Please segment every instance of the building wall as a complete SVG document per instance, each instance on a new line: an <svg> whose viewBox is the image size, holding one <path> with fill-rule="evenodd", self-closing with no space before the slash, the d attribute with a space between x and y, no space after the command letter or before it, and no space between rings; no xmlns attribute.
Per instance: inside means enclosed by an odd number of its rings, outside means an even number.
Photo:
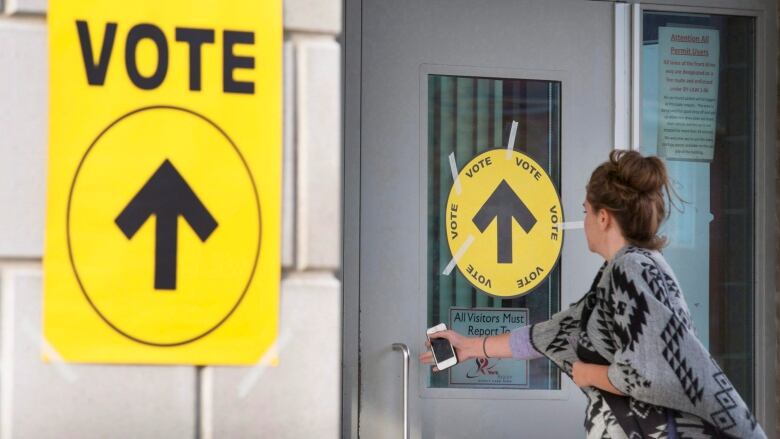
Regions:
<svg viewBox="0 0 780 439"><path fill-rule="evenodd" d="M0 0L0 438L84 438L301 437L336 438L339 434L340 404L340 354L341 284L340 277L341 145L340 61L341 7L340 0L284 0L284 153L282 278L279 349L280 365L274 368L261 363L253 367L131 366L83 365L40 361L42 350L57 358L41 335L42 274L41 269L45 212L48 108L48 69L46 39L46 0Z"/></svg>

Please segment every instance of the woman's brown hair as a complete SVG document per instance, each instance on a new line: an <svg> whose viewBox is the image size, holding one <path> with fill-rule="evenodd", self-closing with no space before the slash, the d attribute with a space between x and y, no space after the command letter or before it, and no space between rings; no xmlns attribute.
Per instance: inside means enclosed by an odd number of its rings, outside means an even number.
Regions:
<svg viewBox="0 0 780 439"><path fill-rule="evenodd" d="M586 188L586 198L595 212L605 208L615 217L627 241L636 246L656 250L663 248L667 242L666 238L658 235L658 230L662 222L668 217L667 200L671 203L671 189L665 165L658 157L652 156L644 157L636 151L612 150L608 160L597 167L592 174Z"/></svg>

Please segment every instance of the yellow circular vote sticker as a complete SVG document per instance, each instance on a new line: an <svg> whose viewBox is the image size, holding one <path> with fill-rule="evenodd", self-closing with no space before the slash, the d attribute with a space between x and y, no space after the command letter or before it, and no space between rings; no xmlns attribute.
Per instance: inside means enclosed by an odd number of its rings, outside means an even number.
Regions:
<svg viewBox="0 0 780 439"><path fill-rule="evenodd" d="M494 149L482 153L471 160L460 172L450 191L446 208L446 230L449 247L457 266L465 277L477 288L491 295L502 297L515 297L528 292L537 286L550 274L559 257L563 236L561 228L562 214L560 199L550 178L539 164L525 154L509 149Z"/></svg>
<svg viewBox="0 0 780 439"><path fill-rule="evenodd" d="M157 346L177 346L197 340L221 326L239 306L254 276L260 249L260 206L256 185L244 158L229 136L213 122L198 113L178 107L146 107L127 114L112 123L96 138L84 155L72 182L67 209L67 239L70 261L81 291L99 316L116 331L137 342Z"/></svg>

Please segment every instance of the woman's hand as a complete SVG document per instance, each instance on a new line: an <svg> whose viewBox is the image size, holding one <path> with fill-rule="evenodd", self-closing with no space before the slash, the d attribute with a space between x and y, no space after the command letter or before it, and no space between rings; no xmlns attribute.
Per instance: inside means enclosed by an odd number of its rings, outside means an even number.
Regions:
<svg viewBox="0 0 780 439"><path fill-rule="evenodd" d="M621 391L613 386L608 377L608 366L585 363L577 360L572 367L572 376L575 383L578 387L585 387L589 386L604 390L617 395L626 395Z"/></svg>
<svg viewBox="0 0 780 439"><path fill-rule="evenodd" d="M592 385L592 367L594 365L586 363L580 361L576 361L572 367L572 373L573 379L575 383L578 387L586 387Z"/></svg>
<svg viewBox="0 0 780 439"><path fill-rule="evenodd" d="M459 363L482 355L482 339L475 337L465 337L454 331L450 330L437 332L429 335L430 338L444 338L450 341L455 350L457 357ZM420 361L425 364L434 364L433 353L427 349L419 357ZM430 348L430 344L426 339L425 346ZM434 366L433 371L439 371Z"/></svg>

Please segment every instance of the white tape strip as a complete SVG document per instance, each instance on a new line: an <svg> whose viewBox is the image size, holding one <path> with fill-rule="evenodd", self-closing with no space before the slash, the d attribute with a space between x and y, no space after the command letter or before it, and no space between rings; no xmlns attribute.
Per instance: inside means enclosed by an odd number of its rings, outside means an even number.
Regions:
<svg viewBox="0 0 780 439"><path fill-rule="evenodd" d="M473 242L475 238L471 235L469 235L461 246L456 252L445 268L442 274L449 276L452 271L455 267L458 261L465 253Z"/></svg>
<svg viewBox="0 0 780 439"><path fill-rule="evenodd" d="M207 367L198 367L200 378L200 426L199 437L203 439L214 439L213 408L213 367L205 366Z"/></svg>
<svg viewBox="0 0 780 439"><path fill-rule="evenodd" d="M54 368L57 374L67 382L72 383L76 381L77 377L72 367L67 364L58 353L32 324L28 318L23 318L22 323L22 328L26 336L32 340L34 344L40 343L41 349Z"/></svg>
<svg viewBox="0 0 780 439"><path fill-rule="evenodd" d="M283 332L269 348L263 356L249 371L240 382L238 388L238 396L241 400L246 397L271 363L271 359L278 355L289 341L290 337L289 332Z"/></svg>
<svg viewBox="0 0 780 439"><path fill-rule="evenodd" d="M511 126L509 138L507 146L506 159L510 159L512 156L516 135L518 125L518 121L513 121Z"/></svg>
<svg viewBox="0 0 780 439"><path fill-rule="evenodd" d="M574 221L570 222L563 222L553 226L556 228L558 228L562 230L573 229L580 229L584 228L584 221Z"/></svg>
<svg viewBox="0 0 780 439"><path fill-rule="evenodd" d="M459 175L455 158L454 152L449 154L449 162L455 189L457 194L460 195L461 193L461 187L458 176Z"/></svg>

